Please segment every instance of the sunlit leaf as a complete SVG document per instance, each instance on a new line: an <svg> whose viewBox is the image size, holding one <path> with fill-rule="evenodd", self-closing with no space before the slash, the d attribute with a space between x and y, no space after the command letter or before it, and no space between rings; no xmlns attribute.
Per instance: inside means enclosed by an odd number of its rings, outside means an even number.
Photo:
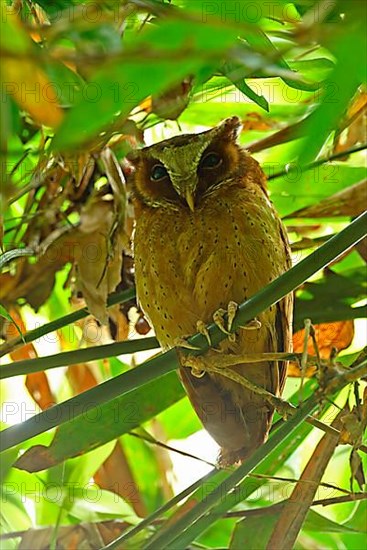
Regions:
<svg viewBox="0 0 367 550"><path fill-rule="evenodd" d="M174 372L165 376L164 382L157 380L149 383L135 391L101 405L94 409L90 407L84 414L62 425L57 432L53 441L49 447L37 446L31 448L17 461L17 467L31 471L38 471L56 465L68 458L85 453L133 429L157 414L182 397L185 393ZM159 401L155 398L159 394Z"/></svg>

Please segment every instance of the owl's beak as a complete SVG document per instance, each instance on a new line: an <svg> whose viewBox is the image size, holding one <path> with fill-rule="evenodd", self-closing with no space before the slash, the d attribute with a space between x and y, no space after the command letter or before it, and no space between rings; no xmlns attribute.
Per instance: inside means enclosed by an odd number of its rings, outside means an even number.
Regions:
<svg viewBox="0 0 367 550"><path fill-rule="evenodd" d="M195 207L194 202L194 197L192 191L188 190L186 192L185 198L188 205L191 211L194 212Z"/></svg>

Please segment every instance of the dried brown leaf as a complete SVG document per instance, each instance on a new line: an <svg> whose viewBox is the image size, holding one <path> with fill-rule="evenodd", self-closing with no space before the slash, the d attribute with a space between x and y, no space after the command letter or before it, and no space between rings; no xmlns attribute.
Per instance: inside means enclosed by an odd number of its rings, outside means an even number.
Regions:
<svg viewBox="0 0 367 550"><path fill-rule="evenodd" d="M333 153L339 153L348 150L358 143L366 143L367 135L366 129L367 127L367 93L360 89L356 94L347 112L346 116L341 123L338 131L335 136ZM349 157L347 154L342 160L346 161Z"/></svg>
<svg viewBox="0 0 367 550"><path fill-rule="evenodd" d="M45 372L38 372L36 373L31 373L27 375L25 384L28 391L34 400L42 410L44 410L52 406L57 402L51 390L47 376Z"/></svg>
<svg viewBox="0 0 367 550"><path fill-rule="evenodd" d="M361 458L356 450L352 450L350 457L351 478L350 481L352 488L353 480L356 480L358 484L361 491L366 482L366 480L363 468L363 464Z"/></svg>
<svg viewBox="0 0 367 550"><path fill-rule="evenodd" d="M346 321L340 321L329 323L316 324L314 327L319 351L321 359L328 359L335 347L339 352L349 347L354 337L354 323L352 319ZM309 367L306 372L301 373L298 363L290 362L287 372L288 376L295 377L305 376L306 377L312 377L316 371L316 367ZM304 346L305 330L302 329L293 335L293 349L295 353L302 353ZM314 355L314 348L311 338L308 339L307 352L310 355Z"/></svg>
<svg viewBox="0 0 367 550"><path fill-rule="evenodd" d="M102 489L106 489L115 493L122 497L126 502L130 504L138 516L143 517L146 515L147 511L126 456L120 442L118 440L112 452L95 474L94 478L96 482Z"/></svg>
<svg viewBox="0 0 367 550"><path fill-rule="evenodd" d="M177 120L177 119L187 106L189 102L189 95L192 89L193 79L192 77L188 77L178 84L170 88L165 92L158 96L149 97L140 104L140 108L148 113L152 112L161 118L171 120Z"/></svg>
<svg viewBox="0 0 367 550"><path fill-rule="evenodd" d="M123 250L126 245L126 237L123 230L122 221L116 219L114 214L112 201L105 198L96 197L89 201L82 212L80 225L78 229L79 245L75 251L74 258L76 262L77 285L85 300L91 313L102 323L107 324L108 318L106 305L108 294L115 290L121 278L121 267L123 255ZM112 230L114 234L114 243L111 242ZM113 227L117 220L117 227Z"/></svg>
<svg viewBox="0 0 367 550"><path fill-rule="evenodd" d="M57 464L48 447L43 445L35 445L30 448L22 455L15 461L14 466L16 468L27 471L31 473L41 471L39 470L47 469Z"/></svg>

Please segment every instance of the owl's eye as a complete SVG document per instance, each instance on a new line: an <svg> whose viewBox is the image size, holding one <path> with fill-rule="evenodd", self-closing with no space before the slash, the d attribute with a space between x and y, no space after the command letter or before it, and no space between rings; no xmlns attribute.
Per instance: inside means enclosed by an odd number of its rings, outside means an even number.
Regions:
<svg viewBox="0 0 367 550"><path fill-rule="evenodd" d="M219 154L218 154L214 152L209 152L211 153L206 154L201 161L200 166L202 168L207 169L211 169L216 168L222 163L222 159Z"/></svg>
<svg viewBox="0 0 367 550"><path fill-rule="evenodd" d="M165 167L161 164L157 164L152 167L150 174L150 179L154 181L158 181L163 179L168 176L168 173Z"/></svg>

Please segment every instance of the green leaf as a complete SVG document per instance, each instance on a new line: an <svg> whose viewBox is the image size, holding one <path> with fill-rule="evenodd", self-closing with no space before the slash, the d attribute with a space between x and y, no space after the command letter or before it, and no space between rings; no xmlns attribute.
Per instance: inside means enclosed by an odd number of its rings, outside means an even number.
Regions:
<svg viewBox="0 0 367 550"><path fill-rule="evenodd" d="M250 516L238 522L235 527L231 540L229 548L231 550L242 550L246 547L246 550L257 550L265 548L275 525L279 517L280 513L270 515L265 513L260 516Z"/></svg>
<svg viewBox="0 0 367 550"><path fill-rule="evenodd" d="M163 427L167 439L178 439L185 438L203 428L188 399L189 398L184 398L174 404L158 415L157 420Z"/></svg>
<svg viewBox="0 0 367 550"><path fill-rule="evenodd" d="M334 163L326 163L313 169L304 170L299 164L294 163L290 163L290 167L295 169L283 176L272 180L269 183L272 200L281 216L289 216L294 212L302 208L315 204L339 191L348 187L359 181L365 177L365 168L349 166L344 163L332 162ZM278 171L281 167L276 163L268 163L264 166L265 172L269 175Z"/></svg>
<svg viewBox="0 0 367 550"><path fill-rule="evenodd" d="M59 105L65 108L72 106L75 102L76 97L81 93L86 84L82 77L61 63L54 62L46 65L45 70L49 78L50 82L52 82Z"/></svg>
<svg viewBox="0 0 367 550"><path fill-rule="evenodd" d="M296 294L295 311L294 320L295 330L302 328L304 318L311 318L314 323L328 322L365 317L367 312L366 307L362 307L352 308L353 304L366 296L366 272L365 267L355 269L346 271L342 274L335 273L330 269L326 270L322 278L314 282L306 282Z"/></svg>
<svg viewBox="0 0 367 550"><path fill-rule="evenodd" d="M169 373L159 380L152 381L138 389L92 409L93 403L86 409L84 413L72 420L63 424L57 432L50 446L46 447L39 445L32 447L21 456L17 463L17 467L31 471L39 471L59 464L68 458L74 457L92 450L128 432L154 416L183 397L185 393L175 373Z"/></svg>
<svg viewBox="0 0 367 550"><path fill-rule="evenodd" d="M340 37L334 52L338 60L336 68L325 83L321 103L308 123L306 133L307 137L300 153L299 158L302 164L306 164L315 159L320 152L331 132L336 129L345 114L349 103L356 92L358 87L365 79L366 54L367 48L365 30L356 28L353 34L353 40L351 40L349 32L345 32L344 36ZM350 69L353 64L354 70Z"/></svg>
<svg viewBox="0 0 367 550"><path fill-rule="evenodd" d="M294 79L284 76L284 70L289 72L291 77L292 70L290 66L281 54L281 53L266 34L260 29L254 29L254 33L246 33L246 40L255 51L262 52L267 59L277 60L273 62L274 66L279 67L280 71L271 71L271 76L280 76L285 83L290 87L305 91L313 91L318 88L318 85L311 82L304 81L298 78L298 74L296 74Z"/></svg>
<svg viewBox="0 0 367 550"><path fill-rule="evenodd" d="M87 96L88 86L80 92L74 108L67 114L54 139L53 149L71 149L80 145L95 135L111 122L117 113L122 119L147 96L160 93L189 75L194 74L205 66L213 55L217 56L224 53L236 39L236 28L222 26L221 31L221 38L218 42L216 28L196 22L190 22L190 36L188 36L188 26L186 22L165 20L156 27L152 26L127 47L117 60L108 60L103 68L94 75L93 83L89 85L91 95ZM79 132L74 132L77 126Z"/></svg>
<svg viewBox="0 0 367 550"><path fill-rule="evenodd" d="M363 500L358 503L354 512L345 524L345 525L354 530L362 532L367 532L366 516L367 518L367 500Z"/></svg>
<svg viewBox="0 0 367 550"><path fill-rule="evenodd" d="M315 82L321 82L325 80L329 77L331 72L335 69L335 63L329 59L325 58L316 58L312 59L308 59L293 61L289 61L289 65L291 69L298 72L302 74L303 77Z"/></svg>
<svg viewBox="0 0 367 550"><path fill-rule="evenodd" d="M303 526L302 529L308 531L325 532L334 533L357 532L357 530L348 526L346 523L337 523L322 515L318 513L311 509L308 513ZM365 532L366 530L366 526L360 531Z"/></svg>
<svg viewBox="0 0 367 550"><path fill-rule="evenodd" d="M245 79L234 81L229 78L229 79L235 86L239 90L246 96L259 106L266 111L269 111L269 106L268 102L264 96L258 94L246 83Z"/></svg>
<svg viewBox="0 0 367 550"><path fill-rule="evenodd" d="M272 514L266 513L256 516L249 516L238 522L235 527L230 545L230 550L241 550L245 548L249 550L258 550L266 547L271 534L280 516L281 512L280 510ZM302 530L320 533L337 533L354 532L355 530L350 528L344 524L339 524L312 510L311 509L308 513L304 524Z"/></svg>
<svg viewBox="0 0 367 550"><path fill-rule="evenodd" d="M71 503L70 512L73 516L83 522L104 521L111 519L117 519L128 523L134 525L140 521L129 504L117 494L106 490L101 490L97 485L92 485L81 488L73 488L69 497Z"/></svg>

